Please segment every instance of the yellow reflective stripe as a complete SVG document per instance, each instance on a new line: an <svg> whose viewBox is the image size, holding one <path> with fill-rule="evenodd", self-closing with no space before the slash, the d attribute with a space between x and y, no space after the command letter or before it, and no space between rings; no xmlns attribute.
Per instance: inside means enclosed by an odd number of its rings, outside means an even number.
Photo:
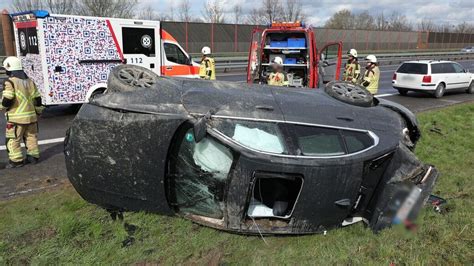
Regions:
<svg viewBox="0 0 474 266"><path fill-rule="evenodd" d="M15 96L14 92L10 91L8 91L4 90L3 93L3 97L5 97L11 99L15 97Z"/></svg>
<svg viewBox="0 0 474 266"><path fill-rule="evenodd" d="M35 116L36 114L36 112L34 111L30 111L28 112L19 113L15 113L11 114L11 113L8 114L9 118L15 118L24 117Z"/></svg>
<svg viewBox="0 0 474 266"><path fill-rule="evenodd" d="M32 151L28 150L27 153L27 154L33 156L37 156L35 157L39 156L40 152L39 154L39 149L34 149L36 150L30 150Z"/></svg>

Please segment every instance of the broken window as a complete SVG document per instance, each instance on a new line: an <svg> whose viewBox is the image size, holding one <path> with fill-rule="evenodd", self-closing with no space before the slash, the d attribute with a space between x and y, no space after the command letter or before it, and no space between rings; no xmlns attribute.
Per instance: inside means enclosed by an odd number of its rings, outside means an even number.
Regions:
<svg viewBox="0 0 474 266"><path fill-rule="evenodd" d="M195 142L192 127L178 137L178 146L173 149L170 154L169 165L168 184L170 205L174 206L179 212L200 215L218 219L223 218L224 202L224 192L226 183L233 161L233 155L229 149L210 137L206 137L198 143Z"/></svg>
<svg viewBox="0 0 474 266"><path fill-rule="evenodd" d="M287 151L283 136L277 123L248 121L243 120L219 119L214 121L214 127L219 131L247 148L253 149L264 152L282 154L286 154Z"/></svg>
<svg viewBox="0 0 474 266"><path fill-rule="evenodd" d="M290 218L303 185L303 178L299 176L275 173L268 173L255 173L252 189L252 194L247 213L248 216L254 218L268 218L272 217L281 218Z"/></svg>

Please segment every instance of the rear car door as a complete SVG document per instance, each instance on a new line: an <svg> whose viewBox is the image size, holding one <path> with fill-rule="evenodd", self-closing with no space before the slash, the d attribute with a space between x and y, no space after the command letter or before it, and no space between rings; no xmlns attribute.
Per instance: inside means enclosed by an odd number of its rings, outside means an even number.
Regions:
<svg viewBox="0 0 474 266"><path fill-rule="evenodd" d="M459 84L458 85L457 75L453 66L451 63L441 63L443 71L444 79L446 83L446 89L453 89L458 88Z"/></svg>
<svg viewBox="0 0 474 266"><path fill-rule="evenodd" d="M247 83L255 83L259 81L260 64L261 54L261 46L262 42L263 30L257 28L252 31L252 37L250 46L249 51L248 63L247 72Z"/></svg>
<svg viewBox="0 0 474 266"><path fill-rule="evenodd" d="M319 78L321 79L322 83L326 83L331 81L340 79L340 75L342 60L342 42L335 43L331 43L326 45L320 50L319 57L318 65L319 73Z"/></svg>

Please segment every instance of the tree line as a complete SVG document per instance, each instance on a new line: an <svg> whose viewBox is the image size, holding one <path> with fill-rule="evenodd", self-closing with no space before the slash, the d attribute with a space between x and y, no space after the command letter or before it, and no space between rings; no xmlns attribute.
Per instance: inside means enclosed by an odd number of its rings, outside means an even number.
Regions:
<svg viewBox="0 0 474 266"><path fill-rule="evenodd" d="M324 28L343 29L379 30L406 31L410 31L417 30L421 31L440 32L469 33L474 33L474 24L471 24L464 22L457 24L447 24L449 23L438 24L431 20L424 18L419 23L414 23L408 20L406 16L395 11L388 14L382 12L376 15L372 15L367 11L363 11L358 13L354 13L347 9L342 9L331 16L326 22Z"/></svg>
<svg viewBox="0 0 474 266"><path fill-rule="evenodd" d="M300 0L259 0L255 6L245 12L238 1L232 5L228 5L226 0L208 0L202 5L200 15L196 15L192 11L191 0L168 0L166 12L157 12L151 5L143 6L136 0L84 0L80 1L72 0L13 0L11 8L15 11L21 11L39 9L46 9L53 13L64 14L111 17L130 18L167 21L198 22L225 23L265 25L275 21L301 21L308 17ZM408 20L406 16L397 12L386 14L384 12L374 15L367 11L359 12L352 12L345 8L333 14L324 24L325 28L340 29L383 30L404 31L410 31L414 30L444 32L474 33L474 25L466 22L455 24L438 24L428 19L423 19L418 23L414 23Z"/></svg>

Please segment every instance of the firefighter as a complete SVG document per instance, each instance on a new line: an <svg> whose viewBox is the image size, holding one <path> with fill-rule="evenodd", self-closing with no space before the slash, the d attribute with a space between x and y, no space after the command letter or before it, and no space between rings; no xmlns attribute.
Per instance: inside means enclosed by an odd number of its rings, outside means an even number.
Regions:
<svg viewBox="0 0 474 266"><path fill-rule="evenodd" d="M366 57L367 63L366 70L362 81L362 85L372 94L374 95L377 93L379 85L380 71L377 65L377 59L375 55L369 55Z"/></svg>
<svg viewBox="0 0 474 266"><path fill-rule="evenodd" d="M357 83L360 77L361 72L360 67L360 65L358 61L358 55L357 50L353 49L350 49L347 53L349 58L345 66L344 74L343 75L343 79L344 81L348 81L353 83Z"/></svg>
<svg viewBox="0 0 474 266"><path fill-rule="evenodd" d="M215 70L215 61L211 56L211 49L206 46L202 48L202 57L200 65L199 75L201 79L211 80L215 80L216 79Z"/></svg>
<svg viewBox="0 0 474 266"><path fill-rule="evenodd" d="M267 83L268 85L277 86L283 86L287 85L286 76L283 72L283 62L282 58L277 56L278 57L275 57L272 63L272 71L269 75L267 79Z"/></svg>
<svg viewBox="0 0 474 266"><path fill-rule="evenodd" d="M6 144L9 160L6 168L13 168L20 167L27 163L35 164L39 159L39 150L37 137L38 129L38 116L43 110L40 94L33 81L29 79L23 70L20 59L16 57L9 57L4 60L3 65L9 78L4 81L4 88L1 101L0 109L5 109L6 123ZM24 140L27 150L27 156L25 161L20 145Z"/></svg>

